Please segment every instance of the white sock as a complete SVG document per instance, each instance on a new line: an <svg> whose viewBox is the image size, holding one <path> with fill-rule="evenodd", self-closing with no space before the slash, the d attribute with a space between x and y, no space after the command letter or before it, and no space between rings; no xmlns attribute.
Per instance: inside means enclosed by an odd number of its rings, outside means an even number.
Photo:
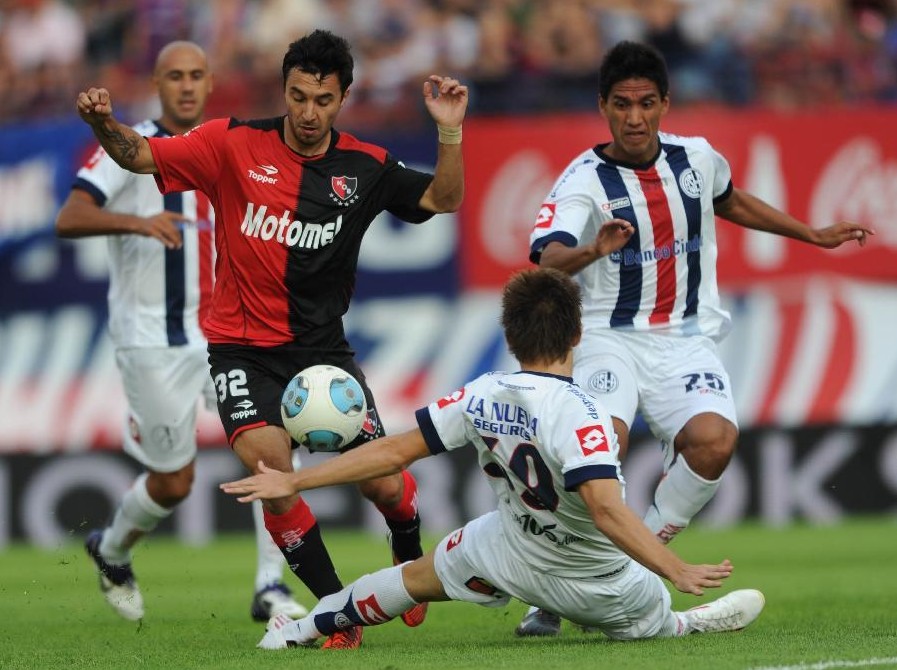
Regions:
<svg viewBox="0 0 897 670"><path fill-rule="evenodd" d="M363 576L337 593L323 597L308 615L296 622L300 638L298 642L302 644L346 627L347 620L358 623L354 618L360 615L362 625L378 625L393 619L417 604L408 594L402 578L402 565L388 568Z"/></svg>
<svg viewBox="0 0 897 670"><path fill-rule="evenodd" d="M654 502L645 514L644 523L665 543L669 542L676 534L689 525L692 518L711 500L720 484L720 479L709 481L694 473L680 453L658 486L655 492Z"/></svg>
<svg viewBox="0 0 897 670"><path fill-rule="evenodd" d="M265 527L261 501L252 502L252 511L255 527L257 547L257 569L255 579L255 591L258 592L276 582L282 582L283 570L285 562L282 552L274 542L269 532Z"/></svg>
<svg viewBox="0 0 897 670"><path fill-rule="evenodd" d="M131 558L130 550L140 537L154 529L158 523L169 516L173 510L163 507L151 499L146 487L148 473L144 473L137 478L120 503L110 526L105 529L99 549L100 553L109 564L118 565L130 562Z"/></svg>

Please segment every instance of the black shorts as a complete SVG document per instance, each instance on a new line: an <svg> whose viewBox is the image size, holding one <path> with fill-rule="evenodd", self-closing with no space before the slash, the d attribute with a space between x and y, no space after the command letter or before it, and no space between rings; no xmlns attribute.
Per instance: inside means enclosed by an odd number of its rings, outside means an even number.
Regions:
<svg viewBox="0 0 897 670"><path fill-rule="evenodd" d="M363 373L356 363L352 350L317 349L301 348L289 345L268 348L242 345L209 344L209 359L212 378L216 389L218 412L230 445L242 431L267 425L283 426L280 407L283 391L287 384L298 372L312 365L326 364L338 367L351 374L361 384L367 403L367 416L359 436L340 451L348 450L385 435L374 400ZM293 448L299 446L294 440Z"/></svg>

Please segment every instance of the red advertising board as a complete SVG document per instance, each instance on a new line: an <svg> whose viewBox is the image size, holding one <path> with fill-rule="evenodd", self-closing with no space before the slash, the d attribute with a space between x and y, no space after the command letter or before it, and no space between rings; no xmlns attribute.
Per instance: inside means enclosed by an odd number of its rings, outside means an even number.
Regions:
<svg viewBox="0 0 897 670"><path fill-rule="evenodd" d="M813 274L833 274L880 281L897 279L897 136L893 131L894 113L884 108L787 114L756 110L734 111L711 108L669 114L661 125L666 132L703 136L730 161L734 183L819 229L843 219L871 225L878 233L864 249L852 244L834 251L743 229L722 220L718 221L719 275L723 287L735 288L759 281L801 277ZM463 214L461 273L465 287L500 287L511 271L528 265L528 238L545 195L568 162L586 148L611 139L605 123L596 110L596 114L468 120L465 124L465 154L467 185Z"/></svg>

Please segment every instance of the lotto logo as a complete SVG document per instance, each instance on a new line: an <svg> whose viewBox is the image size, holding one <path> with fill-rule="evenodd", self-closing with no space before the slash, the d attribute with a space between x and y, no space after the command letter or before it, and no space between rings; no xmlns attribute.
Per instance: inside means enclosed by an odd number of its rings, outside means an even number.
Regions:
<svg viewBox="0 0 897 670"><path fill-rule="evenodd" d="M555 215L556 208L556 204L552 203L544 203L541 207L536 219L535 228L539 229L548 228L550 227Z"/></svg>
<svg viewBox="0 0 897 670"><path fill-rule="evenodd" d="M465 388L461 388L450 395L444 397L438 400L436 404L439 409L442 409L449 405L459 401L464 397L465 392Z"/></svg>
<svg viewBox="0 0 897 670"><path fill-rule="evenodd" d="M362 620L368 624L372 624L384 623L390 619L385 613L376 598L376 594L372 594L366 598L357 600L355 604L355 608Z"/></svg>
<svg viewBox="0 0 897 670"><path fill-rule="evenodd" d="M602 426L599 423L594 425L583 427L576 430L576 435L579 442L582 453L586 456L592 455L596 452L609 452L609 445Z"/></svg>
<svg viewBox="0 0 897 670"><path fill-rule="evenodd" d="M459 545L462 539L463 532L463 528L454 533L448 540L446 546L446 551L450 551L455 547Z"/></svg>

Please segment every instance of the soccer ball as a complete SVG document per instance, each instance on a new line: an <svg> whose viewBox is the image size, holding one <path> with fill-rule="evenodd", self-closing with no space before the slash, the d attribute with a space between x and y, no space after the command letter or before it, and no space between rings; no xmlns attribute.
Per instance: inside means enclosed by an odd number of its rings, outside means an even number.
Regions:
<svg viewBox="0 0 897 670"><path fill-rule="evenodd" d="M281 403L281 416L286 430L296 442L312 451L336 451L350 443L359 433L366 418L367 408L364 392L358 381L346 371L330 365L315 365L302 370L288 383L283 393Z"/></svg>

